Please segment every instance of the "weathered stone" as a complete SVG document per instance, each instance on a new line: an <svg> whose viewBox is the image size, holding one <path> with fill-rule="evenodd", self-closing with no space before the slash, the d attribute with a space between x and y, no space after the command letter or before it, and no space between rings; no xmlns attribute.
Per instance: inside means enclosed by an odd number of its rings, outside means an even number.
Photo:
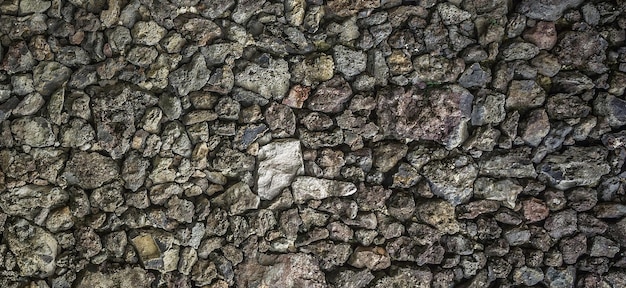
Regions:
<svg viewBox="0 0 626 288"><path fill-rule="evenodd" d="M292 71L292 76L295 82L299 82L307 86L320 82L330 80L334 75L335 64L331 55L319 54L307 58L300 62L295 64Z"/></svg>
<svg viewBox="0 0 626 288"><path fill-rule="evenodd" d="M35 184L30 184L24 186L10 189L4 192L0 196L0 207L5 214L22 217L29 220L33 220L41 214L46 215L51 209L59 206L68 201L69 197L68 193L64 190L58 187L33 185Z"/></svg>
<svg viewBox="0 0 626 288"><path fill-rule="evenodd" d="M433 193L438 196L446 200L455 206L469 201L473 194L473 190L474 181L478 174L478 170L476 166L470 158L466 156L462 156L457 158L451 158L440 161L434 161L427 164L422 168L422 173L429 183ZM453 169L454 173L449 173L449 169Z"/></svg>
<svg viewBox="0 0 626 288"><path fill-rule="evenodd" d="M548 155L536 169L545 180L553 187L563 190L578 186L587 186L592 187L597 185L601 177L610 172L610 167L606 162L607 152L604 148L596 146L586 147L578 147L572 146L565 150L561 153Z"/></svg>
<svg viewBox="0 0 626 288"><path fill-rule="evenodd" d="M244 213L245 211L258 208L260 202L260 198L252 192L249 186L244 183L240 182L231 186L223 193L213 199L213 203L218 206L228 208L231 215L235 215Z"/></svg>
<svg viewBox="0 0 626 288"><path fill-rule="evenodd" d="M443 200L429 200L425 202L417 204L416 209L416 216L422 221L436 228L443 233L450 234L455 234L461 229L456 219L454 206Z"/></svg>
<svg viewBox="0 0 626 288"><path fill-rule="evenodd" d="M314 199L321 200L330 197L339 197L352 195L357 191L356 187L353 183L321 179L305 176L297 176L291 186L293 191L294 200L299 203Z"/></svg>
<svg viewBox="0 0 626 288"><path fill-rule="evenodd" d="M540 49L550 50L556 45L557 41L557 33L555 25L553 22L546 22L540 21L535 24L535 26L525 31L523 35L524 39L536 45Z"/></svg>
<svg viewBox="0 0 626 288"><path fill-rule="evenodd" d="M567 0L563 1L555 0L544 1L540 0L523 0L517 6L517 12L521 13L525 15L530 18L535 19L547 21L555 21L560 18L567 9L574 8L581 4L584 0Z"/></svg>
<svg viewBox="0 0 626 288"><path fill-rule="evenodd" d="M559 62L566 68L578 69L597 74L606 72L608 68L604 62L606 58L606 50L608 46L608 42L598 33L594 30L590 30L584 31L568 31L563 33L555 50L555 54L559 57Z"/></svg>
<svg viewBox="0 0 626 288"><path fill-rule="evenodd" d="M384 134L399 139L424 140L432 140L444 144L449 150L462 144L467 136L467 125L471 115L473 96L469 91L457 85L450 85L442 88L436 88L423 91L417 91L413 88L406 91L402 88L384 89L378 93L378 100L377 113L379 124Z"/></svg>
<svg viewBox="0 0 626 288"><path fill-rule="evenodd" d="M552 238L559 239L565 236L571 235L577 231L577 219L576 212L572 210L565 210L560 212L552 214L547 218L545 222L544 227Z"/></svg>
<svg viewBox="0 0 626 288"><path fill-rule="evenodd" d="M55 261L59 250L58 243L54 236L41 227L30 224L27 220L21 219L17 219L9 223L4 233L9 249L15 256L20 275L31 277L45 278L52 275L55 271L56 265Z"/></svg>
<svg viewBox="0 0 626 288"><path fill-rule="evenodd" d="M479 175L498 177L525 178L535 178L537 174L530 158L530 150L526 149L516 149L512 150L508 150L505 154L503 151L496 151L489 153L483 155L478 162L480 169Z"/></svg>
<svg viewBox="0 0 626 288"><path fill-rule="evenodd" d="M135 23L131 31L134 43L143 45L152 46L158 44L161 39L167 34L167 30L154 21L144 21Z"/></svg>
<svg viewBox="0 0 626 288"><path fill-rule="evenodd" d="M155 280L154 275L139 267L126 267L122 269L114 269L106 271L90 271L86 269L81 277L76 282L78 286L83 287L103 288L110 287L127 287L146 288L151 287L151 285Z"/></svg>
<svg viewBox="0 0 626 288"><path fill-rule="evenodd" d="M265 113L265 118L268 125L272 132L272 137L277 138L290 137L294 135L296 128L296 118L294 113L292 109L288 106L279 104L274 102L268 108Z"/></svg>
<svg viewBox="0 0 626 288"><path fill-rule="evenodd" d="M336 69L343 74L348 78L355 76L361 73L366 70L367 64L367 57L365 53L361 51L356 51L341 45L337 45L334 49L333 57L336 64Z"/></svg>
<svg viewBox="0 0 626 288"><path fill-rule="evenodd" d="M290 288L303 287L309 287L318 288L327 287L326 280L322 271L320 270L318 262L314 256L302 253L295 254L294 253L279 255L262 255L259 260L251 259L237 266L235 272L237 284L243 287L248 287L257 283L262 286L273 286Z"/></svg>
<svg viewBox="0 0 626 288"><path fill-rule="evenodd" d="M250 63L239 73L235 74L235 85L257 93L266 98L282 99L286 95L289 90L289 84L290 76L288 63L282 59L278 59L270 58L268 66L262 66L255 63Z"/></svg>
<svg viewBox="0 0 626 288"><path fill-rule="evenodd" d="M474 183L474 196L484 199L499 201L506 206L512 209L515 207L517 196L523 191L523 187L508 179L496 181L489 178L480 177Z"/></svg>
<svg viewBox="0 0 626 288"><path fill-rule="evenodd" d="M428 54L424 54L413 59L413 66L416 79L417 80L426 84L427 85L439 85L450 82L455 82L460 74L465 70L465 65L462 59L458 58L455 60L451 60L441 57L435 57Z"/></svg>
<svg viewBox="0 0 626 288"><path fill-rule="evenodd" d="M204 86L206 85L209 79L210 70L207 67L204 57L199 53L194 55L190 62L174 71L169 74L169 78L170 83L174 88L177 93L181 96L187 95L191 92L200 90Z"/></svg>
<svg viewBox="0 0 626 288"><path fill-rule="evenodd" d="M527 121L523 131L521 137L529 146L537 147L548 134L550 131L550 123L548 115L544 109L532 110L527 117Z"/></svg>
<svg viewBox="0 0 626 288"><path fill-rule="evenodd" d="M143 91L139 90L135 87L124 85L106 86L98 91L96 95L91 97L93 113L95 121L98 143L100 147L109 153L112 158L120 160L130 147L130 139L136 131L135 125L141 118L147 106L151 106L157 103L157 98Z"/></svg>
<svg viewBox="0 0 626 288"><path fill-rule="evenodd" d="M508 94L506 102L506 108L509 109L525 110L526 109L538 107L544 103L546 95L545 91L533 80L515 80L511 82L509 87Z"/></svg>
<svg viewBox="0 0 626 288"><path fill-rule="evenodd" d="M343 104L349 100L352 95L352 90L350 86L343 77L337 75L333 78L320 84L317 89L306 102L306 107L312 110L328 113L335 113L343 110Z"/></svg>
<svg viewBox="0 0 626 288"><path fill-rule="evenodd" d="M77 152L72 155L65 168L62 176L66 179L67 183L71 185L77 185L85 189L94 189L99 187L103 184L112 180L119 176L119 168L116 162L112 159L95 152Z"/></svg>
<svg viewBox="0 0 626 288"><path fill-rule="evenodd" d="M391 264L391 259L389 255L385 249L381 247L357 247L353 253L347 263L357 268L366 268L370 270L380 270L388 268Z"/></svg>
<svg viewBox="0 0 626 288"><path fill-rule="evenodd" d="M11 131L18 145L26 145L34 147L44 147L51 146L56 142L56 137L53 131L51 123L46 119L42 117L22 117L11 122Z"/></svg>
<svg viewBox="0 0 626 288"><path fill-rule="evenodd" d="M264 200L272 200L281 193L284 188L288 187L296 176L304 174L304 166L302 158L301 146L299 141L294 139L286 139L284 140L274 141L263 146L259 149L258 156L259 165L258 168L257 191L258 195Z"/></svg>
<svg viewBox="0 0 626 288"><path fill-rule="evenodd" d="M58 89L63 86L66 81L70 78L71 74L71 69L57 62L44 61L39 63L33 70L33 83L36 91L44 96L48 96L55 92Z"/></svg>

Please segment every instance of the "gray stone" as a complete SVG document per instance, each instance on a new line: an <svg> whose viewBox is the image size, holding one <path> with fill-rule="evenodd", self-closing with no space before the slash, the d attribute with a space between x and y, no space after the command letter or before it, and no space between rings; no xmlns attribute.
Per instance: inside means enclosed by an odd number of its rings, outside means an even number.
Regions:
<svg viewBox="0 0 626 288"><path fill-rule="evenodd" d="M45 99L38 93L33 93L26 95L20 103L13 109L12 114L16 116L25 116L32 115L39 111L43 107L45 103Z"/></svg>
<svg viewBox="0 0 626 288"><path fill-rule="evenodd" d="M437 6L437 10L439 14L444 25L457 25L462 22L471 18L472 14L470 12L462 10L462 9L450 3L442 3Z"/></svg>
<svg viewBox="0 0 626 288"><path fill-rule="evenodd" d="M513 80L509 86L507 99L506 102L506 108L509 109L525 110L526 109L533 108L541 106L544 102L546 97L546 92L535 81L531 80Z"/></svg>
<svg viewBox="0 0 626 288"><path fill-rule="evenodd" d="M158 51L154 47L142 46L133 46L126 57L127 61L134 65L146 68L150 66L156 59L158 55Z"/></svg>
<svg viewBox="0 0 626 288"><path fill-rule="evenodd" d="M172 86L178 94L178 95L183 96L187 95L191 92L200 90L204 86L206 85L209 79L210 71L207 67L204 56L198 53L193 56L190 62L170 73L168 78Z"/></svg>
<svg viewBox="0 0 626 288"><path fill-rule="evenodd" d="M605 63L606 57L606 51L609 45L608 41L593 29L583 31L568 31L559 36L559 42L554 50L556 55L559 57L559 61L563 66L564 69L576 69L595 74L605 73L608 69ZM573 0L577 2L582 0Z"/></svg>
<svg viewBox="0 0 626 288"><path fill-rule="evenodd" d="M290 137L294 135L296 128L296 118L294 113L292 109L288 106L279 104L274 102L268 108L265 113L265 119L272 133L272 137L279 138Z"/></svg>
<svg viewBox="0 0 626 288"><path fill-rule="evenodd" d="M506 206L512 209L515 207L517 196L523 191L523 187L508 179L496 181L492 179L480 177L474 183L474 196L483 199L499 201Z"/></svg>
<svg viewBox="0 0 626 288"><path fill-rule="evenodd" d="M555 239L559 239L565 236L571 235L577 231L577 218L575 210L565 210L550 215L545 221L544 226L550 236Z"/></svg>
<svg viewBox="0 0 626 288"><path fill-rule="evenodd" d="M11 92L16 95L23 96L33 92L34 88L32 76L31 74L24 74L20 75L15 75L11 77L11 84L12 88ZM2 100L6 97L0 97L0 100Z"/></svg>
<svg viewBox="0 0 626 288"><path fill-rule="evenodd" d="M57 62L49 61L40 62L33 70L33 82L35 90L39 93L44 96L49 96L64 85L65 82L70 78L71 74L71 69Z"/></svg>
<svg viewBox="0 0 626 288"><path fill-rule="evenodd" d="M495 151L491 153L487 153L482 156L478 162L478 166L480 167L480 175L496 177L527 178L535 178L537 174L530 158L530 150L517 148L519 149L508 150L507 153L502 153L505 151Z"/></svg>
<svg viewBox="0 0 626 288"><path fill-rule="evenodd" d="M16 219L8 224L4 233L6 242L10 250L15 256L20 275L29 277L46 278L54 273L56 266L55 260L59 251L58 243L54 236L41 227L30 224L27 220L21 219Z"/></svg>
<svg viewBox="0 0 626 288"><path fill-rule="evenodd" d="M334 62L332 56L324 54L319 54L306 59L295 64L292 69L292 76L295 82L299 82L307 86L316 83L329 80L334 76L335 63Z"/></svg>
<svg viewBox="0 0 626 288"><path fill-rule="evenodd" d="M555 21L559 19L567 9L574 8L584 2L583 0L563 0L565 1L557 0L523 0L517 6L517 12L521 13L525 15L530 18L535 19L547 21Z"/></svg>
<svg viewBox="0 0 626 288"><path fill-rule="evenodd" d="M76 285L82 287L104 288L111 287L127 287L146 288L150 287L155 280L155 277L147 271L139 267L126 267L119 269L113 269L105 271L90 271L85 269L84 274L77 280Z"/></svg>
<svg viewBox="0 0 626 288"><path fill-rule="evenodd" d="M66 191L58 187L29 184L24 186L9 189L0 195L0 207L4 213L13 216L18 216L32 221L39 216L48 214L51 209L62 205L69 200L69 196Z"/></svg>
<svg viewBox="0 0 626 288"><path fill-rule="evenodd" d="M167 30L154 21L143 21L135 23L131 31L134 43L142 45L152 46L158 44L161 39L167 34Z"/></svg>
<svg viewBox="0 0 626 288"><path fill-rule="evenodd" d="M473 162L471 158L466 156L459 156L461 157L445 159L440 161L434 161L427 164L422 168L422 173L430 185L432 192L436 195L446 200L455 206L469 201L473 194L473 185L478 173L478 168ZM455 172L450 174L450 169Z"/></svg>
<svg viewBox="0 0 626 288"><path fill-rule="evenodd" d="M366 269L357 272L350 270L344 270L340 271L336 274L334 274L329 277L329 282L334 285L338 288L363 288L367 286L375 277L371 272Z"/></svg>
<svg viewBox="0 0 626 288"><path fill-rule="evenodd" d="M116 182L109 183L95 189L91 192L89 199L92 206L101 210L105 212L115 212L117 208L124 204L123 192L124 193L121 181L114 181Z"/></svg>
<svg viewBox="0 0 626 288"><path fill-rule="evenodd" d="M577 186L582 186L595 187L599 182L601 177L610 172L610 167L606 161L607 154L607 150L599 146L583 147L571 146L559 154L552 154L547 156L537 168L537 170L540 174L551 186L561 190L565 190Z"/></svg>
<svg viewBox="0 0 626 288"><path fill-rule="evenodd" d="M491 72L489 69L485 69L478 63L474 63L463 72L459 77L458 82L462 87L470 89L473 88L484 88L487 84L491 82Z"/></svg>
<svg viewBox="0 0 626 288"><path fill-rule="evenodd" d="M70 119L69 125L64 125L61 130L61 146L64 147L79 148L91 143L95 138L95 132L93 128L86 120L77 118Z"/></svg>
<svg viewBox="0 0 626 288"><path fill-rule="evenodd" d="M618 243L602 236L597 236L593 237L593 239L589 255L593 257L604 257L613 258L619 252L620 248Z"/></svg>
<svg viewBox="0 0 626 288"><path fill-rule="evenodd" d="M566 268L562 269L557 268L553 267L548 267L545 273L544 281L549 287L560 288L566 288L575 286L576 272L576 268L573 266L567 266Z"/></svg>
<svg viewBox="0 0 626 288"><path fill-rule="evenodd" d="M460 74L465 70L465 65L462 59L458 58L455 60L450 60L443 57L436 57L428 54L424 54L413 59L413 66L415 70L414 74L415 80L419 81L427 85L440 85L449 82L455 82ZM437 67L437 69L433 69L433 67Z"/></svg>
<svg viewBox="0 0 626 288"><path fill-rule="evenodd" d="M532 268L527 266L523 266L515 269L512 273L513 280L517 285L522 284L526 286L532 286L537 284L544 279L544 275L541 270L537 268Z"/></svg>
<svg viewBox="0 0 626 288"><path fill-rule="evenodd" d="M334 51L333 56L336 66L337 70L342 73L348 78L355 76L361 73L366 70L367 64L367 56L364 52L356 50L351 49L341 45L339 45L334 47Z"/></svg>
<svg viewBox="0 0 626 288"><path fill-rule="evenodd" d="M309 109L326 113L336 113L342 111L344 106L344 103L348 101L352 95L352 90L349 83L342 77L337 75L331 79L320 84L314 93L309 98L306 102L306 107Z"/></svg>
<svg viewBox="0 0 626 288"><path fill-rule="evenodd" d="M241 71L235 75L235 85L257 93L266 98L282 99L286 95L289 90L289 84L290 76L288 63L282 59L278 59L270 58L267 66L265 67L255 63L250 63Z"/></svg>
<svg viewBox="0 0 626 288"><path fill-rule="evenodd" d="M522 132L521 137L527 144L531 146L536 147L542 142L543 138L547 136L550 131L550 123L548 115L544 109L538 109L530 112L527 117L527 121L525 126Z"/></svg>
<svg viewBox="0 0 626 288"><path fill-rule="evenodd" d="M19 2L19 13L22 15L34 13L42 13L49 9L51 6L51 1L37 0L25 0Z"/></svg>
<svg viewBox="0 0 626 288"><path fill-rule="evenodd" d="M429 140L438 142L450 149L460 146L468 136L467 127L471 115L473 96L469 91L457 85L449 85L443 87L417 91L413 88L408 90L402 88L388 89L381 89L378 93L378 100L377 111L378 123L384 135L403 140L409 139L414 140ZM420 109L417 107L425 107Z"/></svg>
<svg viewBox="0 0 626 288"><path fill-rule="evenodd" d="M449 234L456 234L461 229L455 215L455 208L448 201L438 200L428 200L417 204L416 209L416 217L422 221L434 227L442 233Z"/></svg>
<svg viewBox="0 0 626 288"><path fill-rule="evenodd" d="M326 280L324 274L319 267L319 263L314 256L302 253L295 254L289 253L290 254L276 255L266 254L261 256L258 260L254 259L250 259L237 266L235 271L236 283L243 287L247 287L258 284L262 287L273 287L271 286L290 288L303 287L320 288L327 287Z"/></svg>
<svg viewBox="0 0 626 288"><path fill-rule="evenodd" d="M66 165L62 175L70 185L77 185L85 189L94 189L99 187L103 184L112 180L119 176L119 168L116 162L111 158L95 152L75 152Z"/></svg>
<svg viewBox="0 0 626 288"><path fill-rule="evenodd" d="M322 179L306 176L298 176L292 184L292 191L295 201L299 203L303 203L306 201L314 199L317 200L321 200L330 197L339 197L352 195L357 191L356 187L353 183L329 180L327 179Z"/></svg>
<svg viewBox="0 0 626 288"><path fill-rule="evenodd" d="M272 200L281 193L284 188L288 187L296 176L304 174L304 166L302 158L301 146L299 141L295 139L287 139L270 142L259 149L258 156L259 165L258 168L257 191L258 195L264 200Z"/></svg>
<svg viewBox="0 0 626 288"><path fill-rule="evenodd" d="M496 93L491 93L484 96L477 96L474 101L474 104L471 116L471 124L474 125L494 124L502 122L505 118L506 114L505 108L505 104L506 96L502 94Z"/></svg>
<svg viewBox="0 0 626 288"><path fill-rule="evenodd" d="M348 260L348 264L357 268L366 268L373 271L386 269L391 266L391 258L385 249L381 247L377 247L357 247L352 254Z"/></svg>
<svg viewBox="0 0 626 288"><path fill-rule="evenodd" d="M14 136L14 138L19 145L27 145L33 147L44 147L51 146L55 143L56 137L52 128L52 124L46 119L42 117L22 117L11 122L11 131Z"/></svg>
<svg viewBox="0 0 626 288"><path fill-rule="evenodd" d="M248 210L255 209L259 208L260 199L258 195L254 194L251 190L249 186L242 182L238 182L228 188L225 192L214 198L212 202L216 205L220 207L224 207L229 209L231 215L236 215L241 214Z"/></svg>

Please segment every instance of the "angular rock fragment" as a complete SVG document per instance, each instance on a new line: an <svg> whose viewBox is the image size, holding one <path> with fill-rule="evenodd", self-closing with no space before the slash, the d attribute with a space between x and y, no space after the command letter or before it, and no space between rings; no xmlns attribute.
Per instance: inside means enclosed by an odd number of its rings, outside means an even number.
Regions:
<svg viewBox="0 0 626 288"><path fill-rule="evenodd" d="M330 197L339 197L353 195L357 189L353 183L316 178L307 176L297 176L291 186L294 200L299 203L303 203L306 201L314 199L317 200L321 200Z"/></svg>
<svg viewBox="0 0 626 288"><path fill-rule="evenodd" d="M304 166L302 156L300 141L293 139L286 139L269 143L263 146L259 150L258 155L259 167L258 165L257 194L264 200L272 200L281 193L284 188L288 187L296 176L304 174Z"/></svg>
<svg viewBox="0 0 626 288"><path fill-rule="evenodd" d="M459 231L460 227L455 217L454 206L443 200L430 200L426 202L417 204L416 209L416 216L425 223L426 223L438 229L443 233L450 234L454 234Z"/></svg>
<svg viewBox="0 0 626 288"><path fill-rule="evenodd" d="M111 158L95 152L75 152L69 159L62 175L70 185L76 185L85 189L92 189L97 188L119 176L119 167L115 160Z"/></svg>
<svg viewBox="0 0 626 288"><path fill-rule="evenodd" d="M422 170L423 175L429 183L433 193L438 196L446 200L455 206L468 201L472 197L474 190L473 185L478 173L477 167L469 157L465 156L432 162L425 165ZM452 169L452 173L448 172Z"/></svg>
<svg viewBox="0 0 626 288"><path fill-rule="evenodd" d="M249 186L244 183L240 182L228 188L225 192L218 196L213 199L213 201L217 206L224 207L229 209L231 215L236 215L241 214L245 211L258 208L260 202L260 198L252 192Z"/></svg>
<svg viewBox="0 0 626 288"><path fill-rule="evenodd" d="M69 200L69 196L66 191L58 187L34 185L34 183L20 187L13 188L0 194L0 207L5 214L22 217L29 220L33 220L42 213L45 215L53 208L58 207Z"/></svg>
<svg viewBox="0 0 626 288"><path fill-rule="evenodd" d="M44 147L51 146L55 143L56 139L51 123L46 119L42 117L22 117L11 122L11 130L18 145L27 145L33 147Z"/></svg>
<svg viewBox="0 0 626 288"><path fill-rule="evenodd" d="M46 278L54 273L56 266L56 258L59 251L58 243L54 236L41 227L34 225L23 219L18 218L14 222L6 223L8 224L4 233L9 249L15 256L20 275L29 277Z"/></svg>
<svg viewBox="0 0 626 288"><path fill-rule="evenodd" d="M243 88L257 93L266 98L282 99L286 95L289 90L289 82L290 76L288 63L282 59L269 58L267 67L254 63L250 63L240 72L235 75L235 85L239 86Z"/></svg>
<svg viewBox="0 0 626 288"><path fill-rule="evenodd" d="M484 199L499 201L509 208L514 209L517 197L523 190L523 187L508 179L496 181L489 178L484 178L480 177L474 183L474 196Z"/></svg>
<svg viewBox="0 0 626 288"><path fill-rule="evenodd" d="M413 88L406 90L400 88L386 89L378 93L377 113L379 124L384 134L399 139L424 140L432 140L444 144L449 150L462 144L467 136L467 126L471 115L473 96L470 92L456 84L423 91Z"/></svg>
<svg viewBox="0 0 626 288"><path fill-rule="evenodd" d="M610 173L610 167L606 161L607 154L607 150L599 146L583 147L572 146L568 148L561 153L548 155L536 169L540 174L552 187L563 190L578 186L586 186L593 187L598 184L602 176Z"/></svg>
<svg viewBox="0 0 626 288"><path fill-rule="evenodd" d="M210 71L207 67L205 59L202 55L198 53L193 57L189 63L171 72L168 78L170 83L174 88L178 95L183 96L188 95L190 92L197 91L207 84L210 75Z"/></svg>

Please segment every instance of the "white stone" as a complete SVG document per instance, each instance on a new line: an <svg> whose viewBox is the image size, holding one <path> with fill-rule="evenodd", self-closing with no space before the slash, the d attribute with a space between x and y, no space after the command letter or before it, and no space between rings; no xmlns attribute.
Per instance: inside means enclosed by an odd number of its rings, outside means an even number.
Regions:
<svg viewBox="0 0 626 288"><path fill-rule="evenodd" d="M318 178L306 176L298 176L292 184L292 189L294 200L298 203L303 203L306 201L314 199L317 200L321 200L330 197L339 197L353 195L357 190L356 186L352 183Z"/></svg>
<svg viewBox="0 0 626 288"><path fill-rule="evenodd" d="M295 139L286 139L284 140L276 141L266 144L259 149L258 156L259 161L257 185L257 194L264 200L271 200L280 194L282 190L290 185L296 175L302 175L304 172L304 168L300 142Z"/></svg>

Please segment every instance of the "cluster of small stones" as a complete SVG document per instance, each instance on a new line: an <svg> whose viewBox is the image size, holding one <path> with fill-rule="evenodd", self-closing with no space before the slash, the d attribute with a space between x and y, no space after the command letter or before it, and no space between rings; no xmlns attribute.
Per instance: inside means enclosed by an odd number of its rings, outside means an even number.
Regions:
<svg viewBox="0 0 626 288"><path fill-rule="evenodd" d="M504 287L541 285L545 287L626 287L626 129L626 32L626 1L540 0L416 0L0 0L0 287L400 287Z"/></svg>

